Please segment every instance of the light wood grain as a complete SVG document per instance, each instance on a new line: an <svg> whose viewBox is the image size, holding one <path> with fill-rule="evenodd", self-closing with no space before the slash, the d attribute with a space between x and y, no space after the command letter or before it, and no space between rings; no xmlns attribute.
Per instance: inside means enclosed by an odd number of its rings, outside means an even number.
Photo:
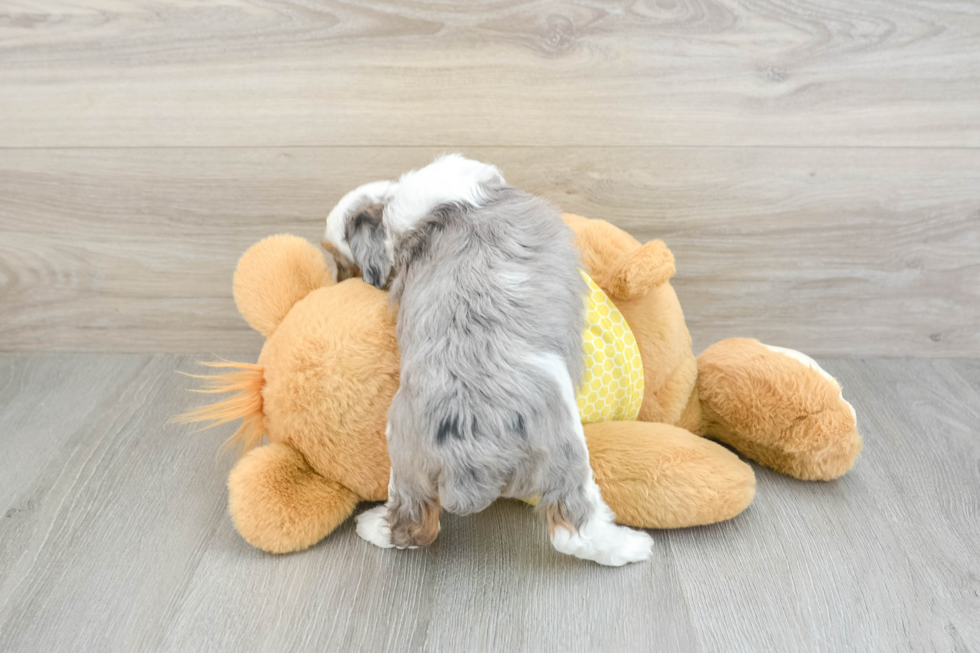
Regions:
<svg viewBox="0 0 980 653"><path fill-rule="evenodd" d="M256 351L262 340L239 319L228 292L234 261L248 245L270 233L288 230L318 241L323 216L340 194L362 181L395 175L443 150L456 150L500 164L511 181L578 213L609 219L642 238L664 237L679 259L678 288L698 350L725 336L744 335L825 355L980 356L980 184L980 7L969 0L826 0L669 0L538 2L511 0L466 3L235 0L212 2L104 0L0 1L0 293L0 351Z"/></svg>
<svg viewBox="0 0 980 653"><path fill-rule="evenodd" d="M980 146L980 6L969 0L786 0L660 0L541 2L514 0L453 3L230 0L210 3L121 0L51 1L6 0L0 25L0 146L310 146L655 145Z"/></svg>
<svg viewBox="0 0 980 653"><path fill-rule="evenodd" d="M677 259L676 286L698 351L724 337L748 336L821 355L980 355L980 183L980 150L869 149L723 148L467 148L465 154L499 164L511 183L552 200L566 210L612 221L642 239L663 238ZM368 180L390 177L431 160L438 148L194 148L190 149L6 150L0 161L0 350L257 352L262 340L238 316L231 297L231 276L238 257L252 243L271 233L292 232L318 243L326 211L349 189Z"/></svg>
<svg viewBox="0 0 980 653"><path fill-rule="evenodd" d="M525 505L500 501L484 513L466 518L445 517L438 542L427 551L384 552L359 541L349 523L307 552L278 557L261 554L239 538L225 512L225 478L232 460L214 455L230 427L203 434L166 424L167 417L189 405L185 380L171 372L192 367L190 356L14 355L0 355L0 441L6 454L0 464L0 650L263 651L583 651L616 650L753 651L978 650L980 631L975 616L980 610L980 551L974 546L980 534L980 394L975 383L976 363L953 360L822 360L855 406L866 447L853 471L834 483L804 483L757 468L759 494L751 508L733 521L709 527L655 532L655 556L649 563L610 570L560 556L551 550L542 525Z"/></svg>

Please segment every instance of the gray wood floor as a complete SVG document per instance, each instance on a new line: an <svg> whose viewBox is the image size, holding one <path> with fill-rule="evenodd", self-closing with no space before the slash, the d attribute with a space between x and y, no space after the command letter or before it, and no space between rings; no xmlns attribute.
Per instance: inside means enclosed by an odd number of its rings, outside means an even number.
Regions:
<svg viewBox="0 0 980 653"><path fill-rule="evenodd" d="M310 551L282 557L266 556L239 539L226 513L225 478L233 460L215 455L226 431L197 434L166 420L191 402L175 369L191 369L193 357L176 355L5 354L0 363L0 651L295 651L481 651L679 650L722 651L980 651L980 360L822 359L857 409L866 447L855 470L835 483L803 483L758 469L758 497L749 510L733 521L709 527L653 533L657 551L652 563L610 570L553 554L540 525L525 506L503 501L476 517L444 520L444 533L430 551L384 552L359 541L349 523Z"/></svg>

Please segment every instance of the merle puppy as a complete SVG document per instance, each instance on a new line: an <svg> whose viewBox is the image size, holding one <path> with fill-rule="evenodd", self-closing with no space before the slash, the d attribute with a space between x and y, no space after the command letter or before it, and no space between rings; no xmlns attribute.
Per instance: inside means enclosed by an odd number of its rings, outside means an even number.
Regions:
<svg viewBox="0 0 980 653"><path fill-rule="evenodd" d="M483 510L499 497L539 497L538 506L547 516L551 540L556 550L611 566L648 559L653 542L647 534L616 525L594 481L575 397L584 365L585 287L572 235L555 208L538 198L509 187L496 167L450 154L393 182L374 182L349 193L328 216L324 244L335 256L341 274L357 274L382 289L391 278L391 299L398 304L397 330L401 355L400 385L389 410L387 435L391 466L388 503L359 515L357 533L380 547L411 548L430 544L438 535L440 509L462 516Z"/></svg>

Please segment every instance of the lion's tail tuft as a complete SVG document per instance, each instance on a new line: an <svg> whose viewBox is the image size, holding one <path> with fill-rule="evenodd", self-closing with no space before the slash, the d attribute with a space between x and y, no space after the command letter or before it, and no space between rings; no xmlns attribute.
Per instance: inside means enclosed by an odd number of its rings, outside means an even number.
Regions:
<svg viewBox="0 0 980 653"><path fill-rule="evenodd" d="M236 448L242 453L261 445L265 434L262 390L265 382L263 366L257 364L233 362L199 362L208 368L229 369L233 371L210 375L179 373L203 381L203 387L190 391L205 394L237 393L231 397L184 413L173 418L173 422L185 424L207 422L200 430L204 430L240 419L241 423L236 431L225 443L224 448Z"/></svg>

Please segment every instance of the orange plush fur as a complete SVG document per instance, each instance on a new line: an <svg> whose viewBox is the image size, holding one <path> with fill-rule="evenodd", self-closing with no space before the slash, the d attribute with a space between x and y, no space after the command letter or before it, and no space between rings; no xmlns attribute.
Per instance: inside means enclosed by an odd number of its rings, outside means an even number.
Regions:
<svg viewBox="0 0 980 653"><path fill-rule="evenodd" d="M669 282L674 272L674 257L660 240L642 244L607 222L567 215L588 272L618 306L640 344L645 374L644 399L637 422L605 422L584 427L595 476L604 498L621 523L646 528L684 527L729 519L748 507L755 494L753 470L732 452L701 435L723 441L750 459L801 479L833 479L852 466L861 446L853 414L833 381L802 362L750 340L725 340L695 358L679 302ZM385 438L386 411L398 386L399 362L394 315L385 293L355 278L334 284L321 253L307 241L291 236L272 236L251 247L240 260L234 282L235 301L247 322L268 338L256 364L213 364L232 371L206 378L205 392L237 392L232 398L181 416L184 421L244 421L232 440L247 449L229 476L229 508L237 529L251 544L271 552L289 552L312 546L350 516L358 502L386 499L389 469Z"/></svg>

